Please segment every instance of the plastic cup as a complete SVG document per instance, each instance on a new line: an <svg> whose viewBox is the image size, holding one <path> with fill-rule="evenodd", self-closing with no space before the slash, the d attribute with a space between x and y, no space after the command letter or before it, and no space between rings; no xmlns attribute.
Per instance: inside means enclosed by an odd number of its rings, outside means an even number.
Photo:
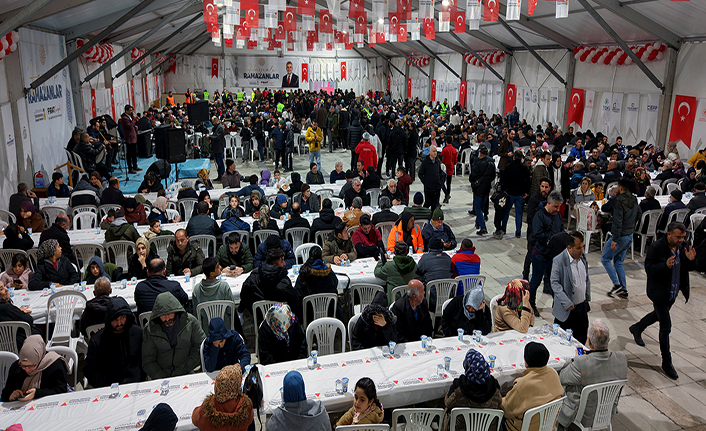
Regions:
<svg viewBox="0 0 706 431"><path fill-rule="evenodd" d="M56 293L56 285L57 284L53 283L50 286L50 290L52 294Z"/></svg>
<svg viewBox="0 0 706 431"><path fill-rule="evenodd" d="M14 297L14 293L15 289L14 287L8 287L8 291L10 296L10 298Z"/></svg>
<svg viewBox="0 0 706 431"><path fill-rule="evenodd" d="M558 335L560 326L558 323L554 323L552 328L553 334L554 335Z"/></svg>
<svg viewBox="0 0 706 431"><path fill-rule="evenodd" d="M392 341L390 341L389 344L389 349L390 355L394 355L395 354L396 342Z"/></svg>
<svg viewBox="0 0 706 431"><path fill-rule="evenodd" d="M133 225L136 230L138 226L138 223L136 222L134 222Z"/></svg>
<svg viewBox="0 0 706 431"><path fill-rule="evenodd" d="M72 290L76 291L80 291L80 284L78 283L74 283L72 287Z"/></svg>
<svg viewBox="0 0 706 431"><path fill-rule="evenodd" d="M437 364L437 374L441 376L443 376L445 374L444 365L442 364Z"/></svg>
<svg viewBox="0 0 706 431"><path fill-rule="evenodd" d="M122 279L121 282L121 287L122 289L126 289L127 285L127 281L126 279Z"/></svg>
<svg viewBox="0 0 706 431"><path fill-rule="evenodd" d="M160 395L162 396L166 396L169 392L169 380L164 380L161 384Z"/></svg>
<svg viewBox="0 0 706 431"><path fill-rule="evenodd" d="M476 343L480 343L481 342L481 338L482 332L479 330L474 330L473 333L474 340Z"/></svg>
<svg viewBox="0 0 706 431"><path fill-rule="evenodd" d="M451 357L447 356L444 359L444 370L448 372L449 370L450 372Z"/></svg>
<svg viewBox="0 0 706 431"><path fill-rule="evenodd" d="M86 281L82 281L80 284L81 288L81 291L86 291L87 289L87 283Z"/></svg>
<svg viewBox="0 0 706 431"><path fill-rule="evenodd" d="M383 356L389 356L390 354L390 350L388 345L383 345L382 348L382 352Z"/></svg>
<svg viewBox="0 0 706 431"><path fill-rule="evenodd" d="M283 387L282 387L278 390L280 391L281 403L284 404L284 400Z"/></svg>
<svg viewBox="0 0 706 431"><path fill-rule="evenodd" d="M138 411L137 416L137 422L136 426L137 428L141 428L144 424L147 418L146 409L142 409Z"/></svg>
<svg viewBox="0 0 706 431"><path fill-rule="evenodd" d="M99 225L97 228L96 226L96 234L99 235L101 234L101 229Z"/></svg>
<svg viewBox="0 0 706 431"><path fill-rule="evenodd" d="M494 355L489 355L489 367L491 368L495 368L496 356Z"/></svg>
<svg viewBox="0 0 706 431"><path fill-rule="evenodd" d="M568 342L570 342L572 341L573 331L574 330L568 329L566 331L566 338Z"/></svg>
<svg viewBox="0 0 706 431"><path fill-rule="evenodd" d="M421 344L423 349L426 349L427 347L427 337L424 335L423 334L420 338L421 340Z"/></svg>
<svg viewBox="0 0 706 431"><path fill-rule="evenodd" d="M137 279L136 277L132 277L131 280L132 283L134 283L138 280Z"/></svg>
<svg viewBox="0 0 706 431"><path fill-rule="evenodd" d="M110 397L113 398L117 398L119 395L119 385L118 383L114 383L112 384L111 385L111 393Z"/></svg>
<svg viewBox="0 0 706 431"><path fill-rule="evenodd" d="M31 228L27 228L28 234L31 235L32 235L33 231L34 230L30 227Z"/></svg>
<svg viewBox="0 0 706 431"><path fill-rule="evenodd" d="M336 392L340 394L341 393L343 392L343 388L342 381L341 379L337 379L335 382L335 388Z"/></svg>
<svg viewBox="0 0 706 431"><path fill-rule="evenodd" d="M342 392L345 393L348 391L349 378L345 377L341 379L342 383Z"/></svg>
<svg viewBox="0 0 706 431"><path fill-rule="evenodd" d="M458 341L461 341L461 343L464 339L464 333L465 333L464 329L460 328L457 330L458 334Z"/></svg>
<svg viewBox="0 0 706 431"><path fill-rule="evenodd" d="M185 280L186 282L190 282L190 273L188 272L186 273L185 274Z"/></svg>

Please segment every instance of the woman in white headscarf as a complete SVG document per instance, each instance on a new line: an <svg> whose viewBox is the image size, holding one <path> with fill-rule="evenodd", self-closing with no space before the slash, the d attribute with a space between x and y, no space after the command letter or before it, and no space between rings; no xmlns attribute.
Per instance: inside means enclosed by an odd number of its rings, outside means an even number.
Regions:
<svg viewBox="0 0 706 431"><path fill-rule="evenodd" d="M277 303L268 310L265 317L265 324L261 325L259 331L259 350L258 355L261 364L265 365L299 359L307 357L307 346L303 331L298 319L290 309L289 305L282 303Z"/></svg>
<svg viewBox="0 0 706 431"><path fill-rule="evenodd" d="M492 332L492 322L490 310L486 303L482 286L478 286L465 292L464 296L456 296L446 306L442 315L442 329L445 336L455 336L459 328L464 329L465 333L471 335L473 330L480 330L484 335Z"/></svg>
<svg viewBox="0 0 706 431"><path fill-rule="evenodd" d="M55 352L47 352L45 343L40 335L32 335L25 340L19 354L19 360L15 361L10 367L6 384L2 392L2 401L29 401L49 395L68 392L67 373L69 368L64 358Z"/></svg>

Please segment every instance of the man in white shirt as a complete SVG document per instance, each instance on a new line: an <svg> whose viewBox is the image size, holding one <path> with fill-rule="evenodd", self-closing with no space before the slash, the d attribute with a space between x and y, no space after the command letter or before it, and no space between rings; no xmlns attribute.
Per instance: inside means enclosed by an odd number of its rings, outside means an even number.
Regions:
<svg viewBox="0 0 706 431"><path fill-rule="evenodd" d="M555 322L565 329L571 329L575 338L582 343L586 343L588 328L588 313L590 309L589 302L591 298L590 293L590 284L587 261L583 254L584 240L582 233L574 231L570 235L573 240L566 249L554 258L551 273L551 284L554 295L554 301L552 313L555 318Z"/></svg>

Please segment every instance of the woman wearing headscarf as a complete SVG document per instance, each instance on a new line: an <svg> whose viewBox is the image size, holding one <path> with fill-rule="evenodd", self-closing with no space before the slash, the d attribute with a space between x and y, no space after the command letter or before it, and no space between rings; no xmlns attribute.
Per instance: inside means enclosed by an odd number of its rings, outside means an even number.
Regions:
<svg viewBox="0 0 706 431"><path fill-rule="evenodd" d="M246 431L253 423L254 417L252 401L249 397L241 392L241 385L243 378L240 365L230 365L223 368L215 379L214 388L214 393L207 396L201 405L194 409L192 415L192 424L202 431Z"/></svg>
<svg viewBox="0 0 706 431"><path fill-rule="evenodd" d="M202 168L197 173L197 177L198 177L195 181L194 185L194 189L200 192L209 190L213 189L213 185L209 177L210 173L208 169Z"/></svg>
<svg viewBox="0 0 706 431"><path fill-rule="evenodd" d="M219 218L218 208L219 204L218 201L212 201L208 190L202 190L198 196L198 200L197 204L204 201L208 204L209 208L207 215L215 218ZM192 214L192 217L197 215L197 209L195 204Z"/></svg>
<svg viewBox="0 0 706 431"><path fill-rule="evenodd" d="M159 221L164 224L169 223L178 222L182 219L179 215L174 219L170 219L167 213L166 209L167 209L168 202L167 197L161 196L156 198L152 208L148 216L148 220L152 220L155 219Z"/></svg>
<svg viewBox="0 0 706 431"><path fill-rule="evenodd" d="M42 232L44 229L44 220L41 214L36 211L34 204L30 201L26 201L21 203L19 213L20 217L18 223L21 232L30 228L35 232Z"/></svg>
<svg viewBox="0 0 706 431"><path fill-rule="evenodd" d="M441 320L442 329L445 336L452 336L456 335L459 328L464 329L465 333L470 334L475 330L479 330L485 335L492 332L493 327L491 313L486 303L482 286L478 286L467 291L461 296L455 296L444 309Z"/></svg>
<svg viewBox="0 0 706 431"><path fill-rule="evenodd" d="M268 431L283 431L296 430L319 431L330 431L331 427L330 420L327 412L321 401L306 398L305 385L302 375L297 371L290 371L285 376L283 380L283 392L284 404L279 406L273 413L271 417L267 422L267 427Z"/></svg>
<svg viewBox="0 0 706 431"><path fill-rule="evenodd" d="M689 192L693 192L693 188L697 181L696 178L696 170L692 167L688 169L686 178L682 181L681 185L681 189L683 193ZM642 196L639 193L638 196Z"/></svg>
<svg viewBox="0 0 706 431"><path fill-rule="evenodd" d="M644 196L647 187L650 186L650 179L644 167L640 166L635 169L634 176L636 189L634 193L638 196Z"/></svg>
<svg viewBox="0 0 706 431"><path fill-rule="evenodd" d="M140 431L172 431L176 429L176 425L178 421L178 417L177 416L169 405L165 403L160 403L155 406Z"/></svg>
<svg viewBox="0 0 706 431"><path fill-rule="evenodd" d="M337 294L338 290L338 279L335 273L331 269L329 264L325 263L322 259L322 250L318 247L313 247L308 258L301 267L294 287L301 299L309 295L326 293ZM336 310L336 318L343 320L342 309L339 303Z"/></svg>
<svg viewBox="0 0 706 431"><path fill-rule="evenodd" d="M47 239L39 245L37 256L37 266L36 271L30 279L29 284L29 290L42 290L50 287L52 283L59 286L66 285L71 285L80 282L80 275L77 270L67 257L62 255L62 250L57 240L51 239Z"/></svg>
<svg viewBox="0 0 706 431"><path fill-rule="evenodd" d="M391 341L397 342L398 338L395 326L397 319L396 315L389 309L386 292L378 292L371 303L364 308L359 319L355 325L350 336L352 350L359 350L373 347L386 345Z"/></svg>
<svg viewBox="0 0 706 431"><path fill-rule="evenodd" d="M150 247L149 242L146 238L141 237L136 240L136 252L131 257L128 264L128 273L130 277L134 277L142 281L148 277L147 270L147 266L152 259L159 257Z"/></svg>
<svg viewBox="0 0 706 431"><path fill-rule="evenodd" d="M262 205L259 210L258 219L255 223L254 221L252 228L253 232L264 229L273 230L279 233L279 229L276 221L270 217L270 211L268 205Z"/></svg>
<svg viewBox="0 0 706 431"><path fill-rule="evenodd" d="M277 303L270 308L266 314L264 323L259 327L259 346L258 357L261 364L265 365L299 359L307 358L307 346L304 334L298 319L291 310L289 305L281 303Z"/></svg>
<svg viewBox="0 0 706 431"><path fill-rule="evenodd" d="M463 362L464 373L454 380L445 397L445 410L441 430L446 431L453 429L464 429L462 418L458 418L452 428L450 422L451 409L459 408L499 409L502 401L502 397L498 381L492 376L487 362L483 355L474 349L469 349ZM494 429L498 427L496 418L488 429Z"/></svg>
<svg viewBox="0 0 706 431"><path fill-rule="evenodd" d="M262 197L259 192L253 191L250 195L250 199L246 203L246 215L254 218L258 218L260 209L263 205L262 201Z"/></svg>
<svg viewBox="0 0 706 431"><path fill-rule="evenodd" d="M26 338L19 354L19 359L10 366L6 383L2 391L2 402L17 401L28 401L59 393L66 393L68 388L67 377L69 367L64 358L55 352L47 352L45 343L41 335L33 335Z"/></svg>
<svg viewBox="0 0 706 431"><path fill-rule="evenodd" d="M529 281L519 279L515 279L507 284L504 295L498 300L494 315L494 332L509 330L513 329L526 334L530 327L534 325L534 313L530 304Z"/></svg>
<svg viewBox="0 0 706 431"><path fill-rule="evenodd" d="M15 224L11 224L5 228L4 232L5 238L3 241L3 249L20 249L26 251L34 247L34 242L28 231L23 228L21 232L19 226Z"/></svg>
<svg viewBox="0 0 706 431"><path fill-rule="evenodd" d="M403 241L410 247L412 247L413 253L423 253L424 249L423 239L421 233L421 229L416 225L414 216L408 211L403 211L391 230L387 240L387 250L393 252L397 241Z"/></svg>

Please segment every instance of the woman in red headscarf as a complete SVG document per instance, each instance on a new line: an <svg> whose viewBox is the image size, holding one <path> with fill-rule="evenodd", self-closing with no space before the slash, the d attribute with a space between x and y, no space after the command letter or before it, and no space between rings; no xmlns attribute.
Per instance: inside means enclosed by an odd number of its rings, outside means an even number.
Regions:
<svg viewBox="0 0 706 431"><path fill-rule="evenodd" d="M526 334L530 327L534 325L534 314L529 302L530 295L529 290L529 284L527 280L515 279L507 284L504 295L497 302L497 307L494 314L494 332L513 330Z"/></svg>

